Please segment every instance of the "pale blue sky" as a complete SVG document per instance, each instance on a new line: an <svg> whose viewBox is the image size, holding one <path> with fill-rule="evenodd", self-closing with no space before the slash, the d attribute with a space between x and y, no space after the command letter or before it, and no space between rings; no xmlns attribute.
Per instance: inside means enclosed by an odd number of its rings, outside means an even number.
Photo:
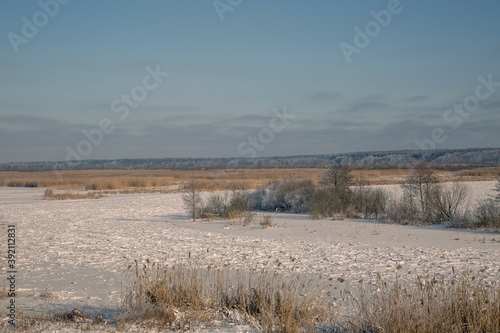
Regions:
<svg viewBox="0 0 500 333"><path fill-rule="evenodd" d="M418 148L415 140L430 140L434 128L442 128L447 139L432 141L439 148L500 147L500 86L496 88L469 117L462 117L460 124L443 119L443 114L454 105L475 94L479 75L500 83L500 1L400 0L399 14L392 14L390 23L371 38L370 44L352 56L349 64L339 46L343 42L355 46L355 26L362 28L375 18L369 12L385 10L396 1L287 1L245 0L224 13L222 22L212 1L179 0L165 1L121 1L73 0L59 6L53 17L44 13L40 3L53 10L56 0L24 1L9 0L0 3L0 162L64 160L71 149L88 148L82 141L89 141L82 131L93 131L105 117L112 122L113 130L100 136L81 157L86 159L152 157L242 157L240 145L250 148L248 136L258 137L274 117L273 108L286 108L295 117L257 152L257 156L289 155ZM113 101L143 82L148 67L170 73L125 118L111 108ZM26 23L44 19L48 22L38 21L38 32L13 47L12 36L23 38ZM226 4L239 1L219 0Z"/></svg>

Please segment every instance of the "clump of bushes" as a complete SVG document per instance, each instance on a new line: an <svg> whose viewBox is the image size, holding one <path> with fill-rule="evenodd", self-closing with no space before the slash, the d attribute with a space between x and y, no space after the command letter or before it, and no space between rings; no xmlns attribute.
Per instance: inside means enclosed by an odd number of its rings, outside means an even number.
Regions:
<svg viewBox="0 0 500 333"><path fill-rule="evenodd" d="M193 181L187 184L188 192L184 194L183 199L185 207L188 211L190 216L195 222L197 217L198 218L210 220L217 219L231 219L242 218L242 224L248 225L253 217L253 215L249 213L252 209L246 198L245 190L238 190L234 189L229 192L212 192L205 196L200 195L199 184Z"/></svg>
<svg viewBox="0 0 500 333"><path fill-rule="evenodd" d="M305 213L309 211L311 201L310 196L314 191L315 185L312 180L295 180L291 178L288 178L283 180L274 182L267 188L260 188L247 195L246 200L255 210L270 211L275 211L286 212L290 211L296 213Z"/></svg>
<svg viewBox="0 0 500 333"><path fill-rule="evenodd" d="M474 211L470 212L465 212L457 215L450 221L449 225L452 227L457 228L480 229L491 230L496 232L500 232L500 202L493 200L488 200L477 207Z"/></svg>
<svg viewBox="0 0 500 333"><path fill-rule="evenodd" d="M361 186L354 188L352 186L353 182L348 169L344 166L334 165L319 184L315 184L312 180L296 180L289 178L274 182L267 188L258 189L247 195L247 200L251 206L258 210L300 213L307 213L314 219L322 219L332 217L340 218L361 216L365 218L377 218L384 213L387 201L387 196L382 190Z"/></svg>
<svg viewBox="0 0 500 333"><path fill-rule="evenodd" d="M480 228L500 231L500 180L497 186L498 196L479 205L473 212L466 212L465 205L468 195L466 186L461 183L440 184L433 171L423 165L418 165L402 184L403 194L402 198L390 198L383 189L365 186L359 179L356 185L348 167L343 165L332 165L318 184L311 180L297 180L292 177L273 182L266 188L260 188L248 193L244 190L233 190L229 192L214 192L203 198L198 192L198 188L192 183L188 183L189 193L184 196L185 204L194 220L198 217L205 219L245 219L242 224L249 225L251 217L248 211L253 210L309 214L312 219L332 219L357 218L372 219L401 224L422 225L445 223L449 226L460 228Z"/></svg>
<svg viewBox="0 0 500 333"><path fill-rule="evenodd" d="M402 224L433 224L446 223L451 227L460 228L485 229L500 232L500 200L499 195L480 204L473 210L467 210L465 205L468 195L466 186L462 183L439 184L433 172L423 165L418 165L402 185L403 189L403 198L390 201L386 214L387 221ZM500 180L496 190L500 194Z"/></svg>
<svg viewBox="0 0 500 333"><path fill-rule="evenodd" d="M244 193L239 191L230 191L232 192L214 193L210 193L200 206L198 213L199 218L206 219L226 219L249 218L247 213L251 208L246 201Z"/></svg>
<svg viewBox="0 0 500 333"><path fill-rule="evenodd" d="M246 201L257 210L265 211L303 213L309 214L312 219L324 219L328 218L341 219L345 217L373 219L401 224L422 225L445 223L452 227L463 228L480 228L500 231L500 180L497 186L497 196L481 204L473 212L466 212L465 205L468 197L467 188L461 183L440 184L432 171L424 165L418 165L402 184L403 194L402 198L390 198L383 189L364 186L359 180L356 186L348 166L340 165L332 165L317 185L311 180L297 180L290 178L274 182L269 187L257 189L246 196Z"/></svg>
<svg viewBox="0 0 500 333"><path fill-rule="evenodd" d="M387 210L389 199L387 193L383 190L379 188L374 188L363 186L359 186L354 189L352 195L352 201L356 212L358 212L363 218L368 219L378 219L383 217Z"/></svg>
<svg viewBox="0 0 500 333"><path fill-rule="evenodd" d="M480 228L490 228L500 233L500 203L497 201L490 200L478 207L476 211L475 218L475 224Z"/></svg>

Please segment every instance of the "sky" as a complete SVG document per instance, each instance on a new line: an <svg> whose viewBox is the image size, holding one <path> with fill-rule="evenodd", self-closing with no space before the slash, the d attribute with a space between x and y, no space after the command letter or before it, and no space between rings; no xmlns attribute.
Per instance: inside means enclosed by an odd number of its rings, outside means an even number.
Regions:
<svg viewBox="0 0 500 333"><path fill-rule="evenodd" d="M29 1L6 0L0 3L0 162L56 161L90 159L185 157L248 157L322 154L376 150L500 147L500 1L428 0L341 1L200 0L143 1L51 0Z"/></svg>

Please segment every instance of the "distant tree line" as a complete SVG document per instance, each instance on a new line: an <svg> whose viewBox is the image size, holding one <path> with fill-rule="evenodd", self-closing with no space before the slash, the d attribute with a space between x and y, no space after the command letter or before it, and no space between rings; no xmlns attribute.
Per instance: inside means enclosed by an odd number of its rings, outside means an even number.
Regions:
<svg viewBox="0 0 500 333"><path fill-rule="evenodd" d="M452 164L457 166L464 165L495 165L500 164L500 148L477 148L473 149L460 149L416 151L412 150L363 152L335 154L313 155L284 156L253 158L174 158L138 159L93 160L46 162L22 162L0 163L0 171L40 171L63 170L95 170L118 169L160 169L183 170L206 169L236 169L259 168L319 168L326 167L332 164L341 164L364 168L410 167L422 163L431 164L435 167Z"/></svg>

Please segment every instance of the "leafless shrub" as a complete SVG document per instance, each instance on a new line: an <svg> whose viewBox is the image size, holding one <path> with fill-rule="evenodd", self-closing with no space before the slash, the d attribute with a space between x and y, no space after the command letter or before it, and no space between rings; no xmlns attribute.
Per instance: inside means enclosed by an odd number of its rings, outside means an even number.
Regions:
<svg viewBox="0 0 500 333"><path fill-rule="evenodd" d="M246 199L246 191L244 190L238 190L234 189L231 191L230 204L230 211L235 215L239 217L241 217L245 216L246 212L252 209L252 208L249 204Z"/></svg>
<svg viewBox="0 0 500 333"><path fill-rule="evenodd" d="M355 204L351 200L352 196L352 192L335 189L334 187L329 186L316 188L312 194L309 213L312 219L323 219L331 217L335 219L343 219L345 216L350 217L357 217Z"/></svg>
<svg viewBox="0 0 500 333"><path fill-rule="evenodd" d="M311 218L315 220L320 219L324 219L333 216L334 212L334 208L330 194L330 189L326 188L317 188L313 194L312 201L310 213Z"/></svg>
<svg viewBox="0 0 500 333"><path fill-rule="evenodd" d="M197 182L193 181L192 180L189 184L187 193L183 195L183 199L185 207L188 211L190 215L193 219L193 222L195 222L198 215L201 202L201 197L199 193L198 186Z"/></svg>
<svg viewBox="0 0 500 333"><path fill-rule="evenodd" d="M408 225L420 225L420 212L417 207L409 201L406 201L404 197L401 199L395 199L389 202L386 211L386 217L389 223L394 223Z"/></svg>
<svg viewBox="0 0 500 333"><path fill-rule="evenodd" d="M251 208L247 202L244 193L235 190L230 192L216 193L210 193L203 204L199 207L199 217L210 220L213 219L231 219L244 218Z"/></svg>
<svg viewBox="0 0 500 333"><path fill-rule="evenodd" d="M438 183L437 177L432 170L424 165L418 165L402 184L403 192L403 199L399 201L397 200L390 205L387 214L389 219L398 223L411 224L430 224L441 223L445 221L451 221L458 213L467 198L467 190L464 184L458 183L453 183L448 186L444 186Z"/></svg>
<svg viewBox="0 0 500 333"><path fill-rule="evenodd" d="M255 214L251 212L245 212L242 223L243 226L248 226L252 223L255 216Z"/></svg>
<svg viewBox="0 0 500 333"><path fill-rule="evenodd" d="M267 215L266 215L264 216L263 216L260 222L260 226L261 225L263 229L266 229L274 226L272 222L271 216Z"/></svg>
<svg viewBox="0 0 500 333"><path fill-rule="evenodd" d="M385 191L382 190L364 186L358 186L353 190L352 201L356 211L357 212L361 213L364 218L373 219L377 219L380 217L382 217L385 212L388 202L388 197Z"/></svg>
<svg viewBox="0 0 500 333"><path fill-rule="evenodd" d="M469 212L462 212L464 213L459 213L454 215L452 219L448 222L449 227L453 228L464 229L473 229L477 227L475 221L476 220L473 213Z"/></svg>
<svg viewBox="0 0 500 333"><path fill-rule="evenodd" d="M461 183L452 183L449 187L445 188L441 187L443 186L436 185L430 196L431 205L434 212L432 215L441 220L448 221L452 219L457 215L458 211L463 204L467 198L467 189L465 185Z"/></svg>
<svg viewBox="0 0 500 333"><path fill-rule="evenodd" d="M201 219L202 218L209 214L216 217L220 218L224 218L229 214L230 204L230 200L229 193L225 192L223 193L212 193L208 195L203 206L200 210Z"/></svg>
<svg viewBox="0 0 500 333"><path fill-rule="evenodd" d="M436 220L433 214L432 196L436 189L436 184L438 181L434 171L424 164L420 164L415 167L410 175L406 177L405 181L401 185L403 189L405 198L409 206L415 206L419 208L421 222L427 224L434 222Z"/></svg>
<svg viewBox="0 0 500 333"><path fill-rule="evenodd" d="M481 203L476 209L469 211L459 212L453 215L449 222L449 226L455 228L478 229L495 231L496 232L500 232L500 203L491 199Z"/></svg>
<svg viewBox="0 0 500 333"><path fill-rule="evenodd" d="M488 200L488 201L482 204L476 209L475 216L476 219L475 224L477 228L489 229L500 233L500 203L496 202L492 200Z"/></svg>

